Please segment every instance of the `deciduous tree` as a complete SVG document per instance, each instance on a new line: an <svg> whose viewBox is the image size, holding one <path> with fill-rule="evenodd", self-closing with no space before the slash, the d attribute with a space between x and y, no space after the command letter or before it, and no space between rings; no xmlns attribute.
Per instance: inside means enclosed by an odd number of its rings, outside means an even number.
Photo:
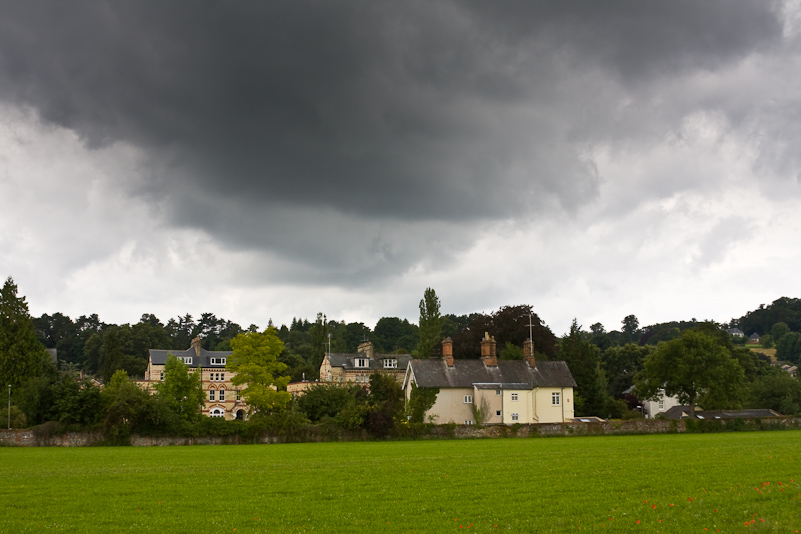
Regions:
<svg viewBox="0 0 801 534"><path fill-rule="evenodd" d="M680 338L659 344L654 352L646 358L643 371L637 375L635 381L638 394L644 398L654 397L662 388L668 396L677 395L681 403L690 405L690 417L695 417L695 406L702 396L707 408L719 408L736 407L744 394L745 375L740 363L732 356L731 352L721 341L721 337L702 331L700 327L684 331Z"/></svg>
<svg viewBox="0 0 801 534"><path fill-rule="evenodd" d="M247 385L241 393L250 406L251 413L260 412L264 414L283 409L292 397L285 389L291 378L278 376L288 367L277 359L285 344L279 339L277 330L273 327L269 327L262 333L242 333L231 341L233 352L228 359L226 369L237 374L231 381L236 385Z"/></svg>
<svg viewBox="0 0 801 534"><path fill-rule="evenodd" d="M165 375L163 381L156 383L155 387L160 397L165 401L172 411L182 419L189 422L195 422L199 420L205 400L201 382L201 376L199 371L190 373L186 364L174 356L169 355L165 364L164 371Z"/></svg>

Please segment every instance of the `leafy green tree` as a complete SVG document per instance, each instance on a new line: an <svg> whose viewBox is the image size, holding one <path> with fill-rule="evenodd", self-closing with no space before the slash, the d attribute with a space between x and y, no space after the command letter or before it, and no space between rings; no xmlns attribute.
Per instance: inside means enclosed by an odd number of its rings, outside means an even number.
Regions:
<svg viewBox="0 0 801 534"><path fill-rule="evenodd" d="M589 336L581 331L581 327L574 318L569 332L562 337L559 343L559 357L566 362L577 385L574 397L581 399L575 401L576 416L587 415L605 416L606 400L606 381L600 366L601 361L600 350L588 340Z"/></svg>
<svg viewBox="0 0 801 534"><path fill-rule="evenodd" d="M776 370L757 379L751 386L751 406L755 408L764 408L774 410L784 415L801 415L801 382L782 370Z"/></svg>
<svg viewBox="0 0 801 534"><path fill-rule="evenodd" d="M40 376L50 364L49 356L44 347L37 337L25 297L17 295L17 286L9 276L0 291L0 384L6 386L10 384L14 390L19 387L30 379Z"/></svg>
<svg viewBox="0 0 801 534"><path fill-rule="evenodd" d="M771 327L770 333L774 340L778 341L785 335L791 332L791 330L788 325L784 322L778 322Z"/></svg>
<svg viewBox="0 0 801 534"><path fill-rule="evenodd" d="M663 388L667 396L677 395L681 403L690 405L690 417L695 418L695 406L701 398L706 408L723 408L734 407L738 405L745 391L745 374L740 364L727 347L719 338L728 338L723 331L718 337L699 328L683 331L681 338L661 343L651 355L646 358L643 370L635 377L636 387L639 395L646 398L652 398Z"/></svg>
<svg viewBox="0 0 801 534"><path fill-rule="evenodd" d="M365 418L365 427L373 436L384 437L392 430L404 411L404 395L401 386L393 376L385 375L376 372L370 375L369 409Z"/></svg>
<svg viewBox="0 0 801 534"><path fill-rule="evenodd" d="M72 425L80 427L89 427L95 425L99 420L101 413L101 400L100 389L88 381L80 381L66 373L60 373L52 387L53 397L52 409L49 419L68 425Z"/></svg>
<svg viewBox="0 0 801 534"><path fill-rule="evenodd" d="M374 335L382 352L388 353L393 352L411 353L417 345L419 336L418 327L407 320L394 317L382 317L377 323L374 329Z"/></svg>
<svg viewBox="0 0 801 534"><path fill-rule="evenodd" d="M419 341L415 355L419 358L427 358L431 357L433 350L440 343L443 323L440 312L440 301L435 292L432 288L427 288L419 304L420 316L419 323Z"/></svg>
<svg viewBox="0 0 801 534"><path fill-rule="evenodd" d="M636 336L639 330L639 322L636 316L632 314L625 317L622 321L622 331L626 342L637 342Z"/></svg>
<svg viewBox="0 0 801 534"><path fill-rule="evenodd" d="M522 347L519 347L509 342L506 342L505 346L500 350L498 355L500 359L505 360L523 360L524 356L524 352Z"/></svg>
<svg viewBox="0 0 801 534"><path fill-rule="evenodd" d="M788 332L776 340L776 355L777 359L798 363L801 358L801 334L794 332Z"/></svg>
<svg viewBox="0 0 801 534"><path fill-rule="evenodd" d="M455 357L461 359L477 359L480 355L480 342L486 332L495 337L498 347L504 347L508 342L515 346L522 347L525 340L533 336L534 351L546 359L553 359L556 355L557 338L535 313L531 305L517 305L515 306L504 306L490 315L480 314L474 314L472 319L465 328L453 337L453 348Z"/></svg>
<svg viewBox="0 0 801 534"><path fill-rule="evenodd" d="M190 373L187 364L170 354L167 359L164 369L164 380L155 384L159 397L166 403L169 408L183 420L191 423L199 421L205 399L202 387L200 372Z"/></svg>
<svg viewBox="0 0 801 534"><path fill-rule="evenodd" d="M133 430L140 426L147 417L151 411L152 400L150 395L128 379L127 373L123 370L117 370L101 392L101 397L103 409L103 425L106 436L113 443L125 442Z"/></svg>
<svg viewBox="0 0 801 534"><path fill-rule="evenodd" d="M279 376L288 367L277 359L284 346L275 327L269 327L262 333L241 333L231 341L233 352L227 361L227 369L237 375L231 381L236 385L247 385L241 393L250 406L251 413L259 412L265 414L285 408L292 397L285 389L291 378Z"/></svg>
<svg viewBox="0 0 801 534"><path fill-rule="evenodd" d="M295 401L298 407L311 422L318 422L324 419L336 417L346 406L355 401L356 397L363 394L362 388L354 384L344 385L321 383L309 389Z"/></svg>
<svg viewBox="0 0 801 534"><path fill-rule="evenodd" d="M748 335L756 332L762 335L771 333L771 327L777 323L785 323L791 331L801 332L801 299L782 297L767 306L761 304L758 309L747 313L737 321L743 331ZM774 335L774 340L778 340Z"/></svg>
<svg viewBox="0 0 801 534"><path fill-rule="evenodd" d="M411 416L411 422L416 423L423 423L427 411L432 408L436 401L437 396L439 393L439 388L418 388L413 383L407 407L407 414Z"/></svg>
<svg viewBox="0 0 801 534"><path fill-rule="evenodd" d="M602 368L608 381L608 394L612 396L618 396L633 385L635 375L642 370L645 359L655 349L651 346L641 346L631 343L620 346L611 346L602 352Z"/></svg>

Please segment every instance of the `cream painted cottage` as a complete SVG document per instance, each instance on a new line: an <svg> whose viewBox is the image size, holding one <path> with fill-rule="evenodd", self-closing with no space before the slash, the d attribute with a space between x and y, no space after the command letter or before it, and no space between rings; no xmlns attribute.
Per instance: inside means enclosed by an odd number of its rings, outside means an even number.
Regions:
<svg viewBox="0 0 801 534"><path fill-rule="evenodd" d="M454 360L452 340L448 338L442 342L442 358L411 361L407 369L403 385L408 400L413 388L439 388L434 406L426 412L426 419L437 423L480 424L522 424L564 422L574 418L573 389L576 385L565 361L535 361L532 340L524 342L524 360L498 360L495 349L495 340L486 334L481 343L481 358L474 360Z"/></svg>

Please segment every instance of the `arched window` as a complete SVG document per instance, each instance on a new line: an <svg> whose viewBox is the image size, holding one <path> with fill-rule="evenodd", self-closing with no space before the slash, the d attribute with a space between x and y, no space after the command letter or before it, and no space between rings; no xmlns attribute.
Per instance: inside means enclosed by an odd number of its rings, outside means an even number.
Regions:
<svg viewBox="0 0 801 534"><path fill-rule="evenodd" d="M210 417L224 417L225 413L225 412L223 408L215 407L210 410Z"/></svg>

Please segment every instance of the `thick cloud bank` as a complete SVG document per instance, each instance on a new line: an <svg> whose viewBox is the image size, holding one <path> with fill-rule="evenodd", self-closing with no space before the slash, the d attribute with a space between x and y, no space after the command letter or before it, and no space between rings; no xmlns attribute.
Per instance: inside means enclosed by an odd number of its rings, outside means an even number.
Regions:
<svg viewBox="0 0 801 534"><path fill-rule="evenodd" d="M522 302L551 307L540 315L561 325L573 315L606 321L629 313L681 315L701 314L738 313L784 294L798 294L798 285L776 279L757 292L745 274L764 280L763 269L781 270L798 256L771 241L798 224L792 206L801 191L799 2L597 2L584 4L513 2L296 2L286 3L92 2L5 2L0 27L1 195L8 201L0 216L0 260L48 311L107 312L128 321L159 307L167 316L198 308L228 313L247 323L325 312L361 320L396 314L413 318L422 289L432 284L458 314ZM746 293L712 307L706 292L731 294L744 284Z"/></svg>

